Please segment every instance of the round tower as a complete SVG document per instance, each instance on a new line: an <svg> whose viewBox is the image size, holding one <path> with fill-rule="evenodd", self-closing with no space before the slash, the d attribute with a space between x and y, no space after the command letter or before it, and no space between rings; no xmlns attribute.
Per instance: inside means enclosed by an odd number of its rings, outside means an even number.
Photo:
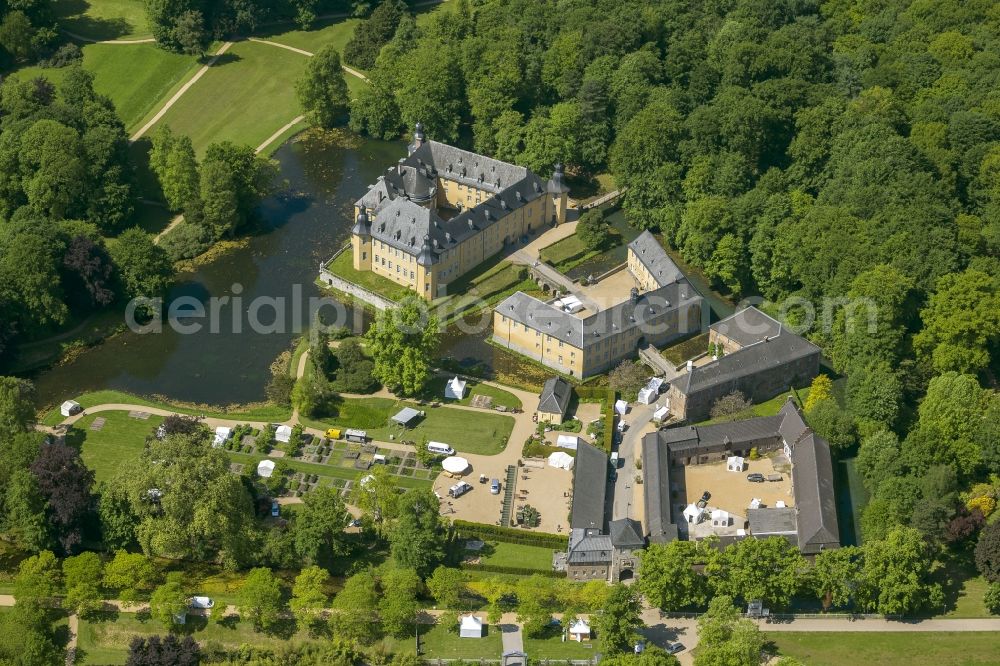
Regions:
<svg viewBox="0 0 1000 666"><path fill-rule="evenodd" d="M555 163L552 176L547 185L547 192L551 200L552 206L552 219L557 224L563 224L566 220L566 213L568 205L568 196L569 188L564 181L563 167L561 163Z"/></svg>

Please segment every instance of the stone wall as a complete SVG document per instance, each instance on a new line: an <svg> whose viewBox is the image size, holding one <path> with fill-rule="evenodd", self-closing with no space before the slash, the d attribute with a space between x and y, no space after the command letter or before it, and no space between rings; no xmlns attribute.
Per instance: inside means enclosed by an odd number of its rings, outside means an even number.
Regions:
<svg viewBox="0 0 1000 666"><path fill-rule="evenodd" d="M372 306L380 310L384 310L396 307L397 303L375 293L345 279L331 273L325 267L320 269L320 279L323 284L348 295Z"/></svg>

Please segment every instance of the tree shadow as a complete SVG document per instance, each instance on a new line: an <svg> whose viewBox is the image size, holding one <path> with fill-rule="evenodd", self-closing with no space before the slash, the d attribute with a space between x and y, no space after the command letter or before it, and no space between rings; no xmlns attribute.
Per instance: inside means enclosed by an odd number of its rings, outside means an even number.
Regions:
<svg viewBox="0 0 1000 666"><path fill-rule="evenodd" d="M238 62L243 59L238 55L229 51L219 56L213 65L213 67L217 67ZM203 58L206 62L211 56Z"/></svg>
<svg viewBox="0 0 1000 666"><path fill-rule="evenodd" d="M83 37L95 40L113 40L132 33L134 28L124 18L109 19L97 18L89 16L78 16L62 20L62 25L67 31Z"/></svg>

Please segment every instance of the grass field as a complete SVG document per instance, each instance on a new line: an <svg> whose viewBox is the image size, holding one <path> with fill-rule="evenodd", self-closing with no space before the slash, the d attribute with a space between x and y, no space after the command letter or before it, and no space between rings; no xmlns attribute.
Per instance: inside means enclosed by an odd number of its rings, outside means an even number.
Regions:
<svg viewBox="0 0 1000 666"><path fill-rule="evenodd" d="M108 412L88 416L81 419L67 437L67 442L73 445L79 445L83 462L95 472L95 480L99 482L111 478L123 465L140 457L145 439L162 423L163 417L151 416L147 421L129 417L127 412ZM99 431L88 430L90 426L98 416L106 419L104 427Z"/></svg>
<svg viewBox="0 0 1000 666"><path fill-rule="evenodd" d="M742 420L757 417L777 415L781 408L785 403L791 393L784 392L773 398L762 403L752 405L750 408L733 415L712 419L698 423L697 425L705 425L715 423ZM808 396L809 388L805 388L799 389L795 392L799 399L804 402Z"/></svg>
<svg viewBox="0 0 1000 666"><path fill-rule="evenodd" d="M52 4L54 13L64 29L86 38L96 40L129 39L150 38L151 33L148 23L143 0L54 0Z"/></svg>
<svg viewBox="0 0 1000 666"><path fill-rule="evenodd" d="M912 632L872 633L818 632L812 633L784 632L767 634L781 655L794 657L811 666L854 666L858 664L870 664L882 666L962 666L995 665L1000 662L1000 635L987 632Z"/></svg>
<svg viewBox="0 0 1000 666"><path fill-rule="evenodd" d="M200 415L237 420L277 422L284 421L290 418L291 414L290 408L267 403L255 405L236 405L222 408L199 405L185 405L150 399L115 390L103 390L85 393L74 398L85 409L104 404L124 403L165 409L188 415ZM59 424L63 419L57 405L40 420L42 424L52 426Z"/></svg>
<svg viewBox="0 0 1000 666"><path fill-rule="evenodd" d="M200 80L188 90L164 116L160 122L176 132L190 137L198 154L202 155L209 144L225 140L256 147L300 113L293 85L305 68L308 57L287 50L252 42L235 43Z"/></svg>
<svg viewBox="0 0 1000 666"><path fill-rule="evenodd" d="M494 406L498 405L510 408L521 408L522 404L519 398L510 392L491 385L478 383L473 380L467 380L466 395L462 400L446 400L447 404L470 405L475 395L484 395L492 398ZM445 385L452 379L448 377L435 377L428 384L423 396L427 400L443 400Z"/></svg>
<svg viewBox="0 0 1000 666"><path fill-rule="evenodd" d="M678 343L675 343L661 351L662 356L677 367L693 357L706 352L708 348L708 332L693 337Z"/></svg>
<svg viewBox="0 0 1000 666"><path fill-rule="evenodd" d="M429 440L443 442L462 452L489 455L498 453L503 450L510 436L514 423L513 417L482 411L461 410L445 407L429 408L410 403L384 398L338 399L334 405L338 412L337 416L317 420L301 419L305 425L323 429L334 426L364 429L371 438L382 441L389 441L390 436L419 442L424 436ZM403 430L400 426L388 424L390 417L405 406L426 410L426 415L415 427Z"/></svg>
<svg viewBox="0 0 1000 666"><path fill-rule="evenodd" d="M461 639L458 633L442 625L420 625L420 634L421 656L427 658L457 658L472 659L487 658L498 659L502 650L500 630L492 625L488 626L484 637L480 639ZM391 650L413 655L415 648L413 635L403 639L389 638L383 639L383 644Z"/></svg>
<svg viewBox="0 0 1000 666"><path fill-rule="evenodd" d="M567 237L539 250L540 259L549 263L561 272L566 272L585 261L619 246L623 240L619 232L612 227L608 241L599 249L590 249L575 235Z"/></svg>
<svg viewBox="0 0 1000 666"><path fill-rule="evenodd" d="M161 635L165 633L161 624L153 619L146 619L134 613L118 613L116 618L105 620L80 620L77 664L124 664L128 654L128 644L134 636ZM182 633L189 634L200 642L213 641L234 650L244 643L262 647L276 648L309 642L306 632L298 632L289 639L278 636L255 632L249 622L238 621L221 624L207 621L203 618L191 616Z"/></svg>
<svg viewBox="0 0 1000 666"><path fill-rule="evenodd" d="M336 50L342 54L345 46L352 36L355 28L362 20L354 18L347 19L339 18L319 21L314 28L309 30L293 30L279 33L277 30L288 28L288 24L282 24L273 28L269 31L263 31L260 37L271 41L316 53L327 45L333 45Z"/></svg>
<svg viewBox="0 0 1000 666"><path fill-rule="evenodd" d="M171 53L159 48L154 44L117 45L99 44L90 44L83 47L83 67L93 74L95 90L111 99L119 113L127 130L134 131L145 117L152 114L171 90L192 75L198 64L195 57ZM58 85L62 80L67 69L61 68L50 68L28 67L16 71L11 75L23 81L41 76Z"/></svg>
<svg viewBox="0 0 1000 666"><path fill-rule="evenodd" d="M481 558L482 563L497 566L519 567L547 571L552 571L552 550L548 548L518 544L488 541Z"/></svg>
<svg viewBox="0 0 1000 666"><path fill-rule="evenodd" d="M581 660L592 659L600 649L599 641L595 640L587 642L563 641L561 627L554 627L541 638L532 638L524 637L524 650L533 660L554 659L576 659Z"/></svg>

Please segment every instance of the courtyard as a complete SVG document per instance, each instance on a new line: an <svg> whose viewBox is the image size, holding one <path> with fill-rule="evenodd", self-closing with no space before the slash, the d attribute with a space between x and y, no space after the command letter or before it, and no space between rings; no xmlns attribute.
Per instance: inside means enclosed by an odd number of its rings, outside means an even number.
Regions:
<svg viewBox="0 0 1000 666"><path fill-rule="evenodd" d="M759 499L762 507L774 507L780 500L787 506L793 506L792 483L786 459L779 453L772 457L763 457L757 460L746 460L746 467L743 472L727 471L725 460L707 464L683 466L673 466L670 471L672 504L679 523L683 519L679 516L687 505L697 503L703 492L708 491L711 496L707 505L707 509L720 509L729 513L734 520L730 530L721 532L726 534L744 526L749 505L754 498ZM760 473L766 478L772 474L781 473L781 481L751 482L747 480L747 474ZM702 534L700 529L696 536L708 536Z"/></svg>

